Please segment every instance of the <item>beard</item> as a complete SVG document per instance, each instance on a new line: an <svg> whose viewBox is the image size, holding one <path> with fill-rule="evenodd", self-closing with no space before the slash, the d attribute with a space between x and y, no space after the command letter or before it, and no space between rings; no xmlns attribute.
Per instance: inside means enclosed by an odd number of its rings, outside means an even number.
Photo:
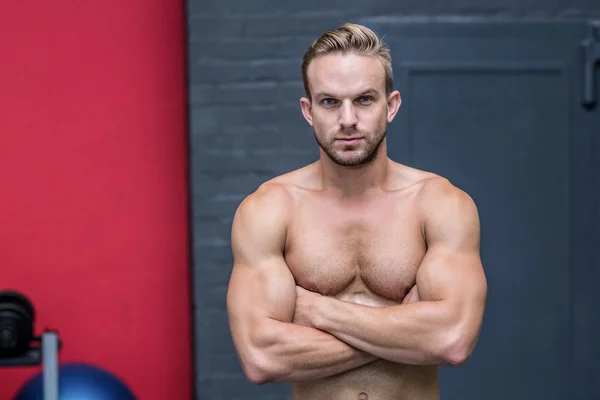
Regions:
<svg viewBox="0 0 600 400"><path fill-rule="evenodd" d="M365 144L360 150L343 150L339 151L334 148L335 144L335 139L327 140L326 137L319 135L314 130L314 135L317 142L320 147L325 153L335 164L346 167L354 167L369 164L376 160L378 155L378 151L387 133L385 126L383 130L375 135L369 135L362 131L360 135ZM328 135L328 137L358 136L354 134L359 131L354 130L350 131L346 131L342 134Z"/></svg>

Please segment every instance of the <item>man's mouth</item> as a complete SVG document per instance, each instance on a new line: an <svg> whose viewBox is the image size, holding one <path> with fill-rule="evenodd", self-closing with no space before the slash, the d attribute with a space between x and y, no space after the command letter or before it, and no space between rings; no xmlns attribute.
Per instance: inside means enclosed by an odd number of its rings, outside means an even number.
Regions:
<svg viewBox="0 0 600 400"><path fill-rule="evenodd" d="M354 137L350 138L339 138L336 140L344 144L350 145L357 144L363 138L359 137Z"/></svg>

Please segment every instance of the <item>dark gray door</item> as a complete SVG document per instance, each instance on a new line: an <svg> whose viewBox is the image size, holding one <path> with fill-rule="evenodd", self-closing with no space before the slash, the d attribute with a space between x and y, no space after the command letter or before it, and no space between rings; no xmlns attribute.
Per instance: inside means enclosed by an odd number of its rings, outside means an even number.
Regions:
<svg viewBox="0 0 600 400"><path fill-rule="evenodd" d="M530 399L600 399L598 356L599 325L598 266L598 199L600 111L583 108L584 67L581 44L588 34L588 25L581 23L544 22L436 21L410 21L392 18L361 20L382 35L393 51L396 85L403 97L402 109L389 130L389 157L404 163L441 174L469 193L478 204L482 226L482 256L489 283L488 305L478 346L471 360L460 369L442 368L441 373L442 399L481 400ZM592 88L600 96L600 84Z"/></svg>
<svg viewBox="0 0 600 400"><path fill-rule="evenodd" d="M589 35L586 23L540 22L452 21L382 18L359 21L377 30L392 47L396 84L404 96L401 111L389 130L389 151L393 159L443 175L472 195L479 207L482 224L482 255L489 282L488 306L479 343L471 360L462 368L441 370L442 399L479 400L512 399L543 400L600 399L599 381L600 329L598 319L600 268L598 264L600 196L600 110L583 108L584 61L581 43ZM192 211L196 399L289 399L289 384L253 386L243 376L229 333L225 305L225 294L232 263L229 239L231 219L238 203L264 180L316 160L317 154L312 133L302 119L297 100L303 94L298 67L309 39L291 39L275 51L295 55L295 60L270 59L259 63L246 63L247 54L268 54L275 41L244 38L245 47L221 47L212 35L224 35L227 27L201 30L206 39L193 38L190 42L190 170ZM600 68L596 68L591 93L600 98ZM339 20L332 16L327 26L338 26ZM322 30L315 25L313 37Z"/></svg>

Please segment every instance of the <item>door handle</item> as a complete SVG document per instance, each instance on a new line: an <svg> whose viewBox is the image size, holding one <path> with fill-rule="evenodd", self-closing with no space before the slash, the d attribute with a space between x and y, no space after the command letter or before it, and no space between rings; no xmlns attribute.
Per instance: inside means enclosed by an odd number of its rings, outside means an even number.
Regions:
<svg viewBox="0 0 600 400"><path fill-rule="evenodd" d="M590 29L590 34L588 38L584 39L582 43L583 53L583 85L584 83L583 92L583 105L588 108L594 107L596 103L596 93L595 70L596 64L600 62L600 41L598 38L598 27L591 26Z"/></svg>

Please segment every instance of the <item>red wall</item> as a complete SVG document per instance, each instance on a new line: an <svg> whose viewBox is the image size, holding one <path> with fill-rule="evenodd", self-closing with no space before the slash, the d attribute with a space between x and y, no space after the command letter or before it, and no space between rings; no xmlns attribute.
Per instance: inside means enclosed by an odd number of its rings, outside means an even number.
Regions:
<svg viewBox="0 0 600 400"><path fill-rule="evenodd" d="M84 361L96 363L122 377L142 400L191 399L191 365L186 167L186 109L184 3L166 0L41 1L1 1L0 12L0 289L15 288L30 296L38 311L37 332L46 327L59 330L64 344L61 361ZM0 369L0 399L8 399L37 368Z"/></svg>

